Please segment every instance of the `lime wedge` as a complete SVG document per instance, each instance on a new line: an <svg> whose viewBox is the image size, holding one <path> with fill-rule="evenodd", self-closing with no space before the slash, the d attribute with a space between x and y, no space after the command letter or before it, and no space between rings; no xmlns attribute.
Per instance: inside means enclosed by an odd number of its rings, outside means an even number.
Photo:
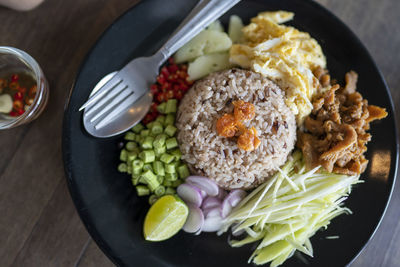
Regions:
<svg viewBox="0 0 400 267"><path fill-rule="evenodd" d="M157 200L151 207L148 212L145 219L144 224L144 236L146 240L151 241L162 241L167 239L171 237L177 233L183 226L187 218L188 214L188 208L182 200L175 196L170 195L166 195Z"/></svg>

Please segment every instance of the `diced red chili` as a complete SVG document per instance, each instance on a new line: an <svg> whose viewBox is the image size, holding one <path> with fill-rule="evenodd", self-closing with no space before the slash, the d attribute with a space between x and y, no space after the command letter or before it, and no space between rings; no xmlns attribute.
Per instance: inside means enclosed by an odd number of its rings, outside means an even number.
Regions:
<svg viewBox="0 0 400 267"><path fill-rule="evenodd" d="M157 84L153 84L152 86L151 84L150 90L153 95L155 95L159 90L159 89Z"/></svg>
<svg viewBox="0 0 400 267"><path fill-rule="evenodd" d="M24 113L26 108L33 104L37 89L36 84L36 80L29 74L22 72L18 73L8 73L7 75L0 78L0 93L7 94L11 96L13 100L13 106L11 112L8 113L8 115L15 117L20 115ZM30 88L29 92L27 94L27 88Z"/></svg>
<svg viewBox="0 0 400 267"><path fill-rule="evenodd" d="M183 92L179 90L178 90L174 92L174 97L179 100L181 100L183 97Z"/></svg>
<svg viewBox="0 0 400 267"><path fill-rule="evenodd" d="M22 100L23 98L23 94L19 91L14 94L14 99L17 100Z"/></svg>
<svg viewBox="0 0 400 267"><path fill-rule="evenodd" d="M162 84L162 91L164 91L164 92L168 90L170 88L171 84L167 82L166 82Z"/></svg>
<svg viewBox="0 0 400 267"><path fill-rule="evenodd" d="M157 103L153 102L151 105L150 110L152 112L157 112Z"/></svg>
<svg viewBox="0 0 400 267"><path fill-rule="evenodd" d="M162 102L166 101L165 94L164 92L159 92L156 96L156 101L157 99L158 103L162 103Z"/></svg>
<svg viewBox="0 0 400 267"><path fill-rule="evenodd" d="M148 113L143 120L143 123L147 124L155 119L159 114L157 111L158 104L165 102L173 98L180 100L182 99L185 93L189 88L193 82L189 81L188 82L187 65L183 64L175 64L173 58L169 58L166 65L161 68L159 74L156 79L156 83L150 86L150 90L153 95L153 102Z"/></svg>
<svg viewBox="0 0 400 267"><path fill-rule="evenodd" d="M178 69L179 69L177 65L173 64L168 66L168 70L170 73L174 73L178 71Z"/></svg>
<svg viewBox="0 0 400 267"><path fill-rule="evenodd" d="M168 77L170 73L169 72L167 67L165 65L163 68L162 66L160 73L164 75L166 77Z"/></svg>
<svg viewBox="0 0 400 267"><path fill-rule="evenodd" d="M17 82L19 79L19 78L18 74L13 74L11 77L11 81L13 82Z"/></svg>
<svg viewBox="0 0 400 267"><path fill-rule="evenodd" d="M162 85L166 80L163 74L160 74L157 78L157 82Z"/></svg>

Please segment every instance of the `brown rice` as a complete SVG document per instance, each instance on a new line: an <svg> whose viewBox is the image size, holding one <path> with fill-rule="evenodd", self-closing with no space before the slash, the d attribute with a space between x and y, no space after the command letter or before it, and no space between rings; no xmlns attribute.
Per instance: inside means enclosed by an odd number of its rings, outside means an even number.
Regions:
<svg viewBox="0 0 400 267"><path fill-rule="evenodd" d="M238 69L233 69L211 74L205 78L195 83L182 100L177 113L178 140L182 154L182 158L187 162L192 173L206 176L214 180L222 187L226 189L242 188L247 189L252 188L263 182L277 170L286 160L289 153L294 147L296 136L296 127L295 116L284 102L284 93L275 83L255 72ZM236 142L236 138L225 138L217 135L215 124L219 117L226 113L231 113L233 109L232 101L241 100L255 104L255 118L245 125L249 127L254 126L258 132L261 144L255 151L247 152L238 148Z"/></svg>

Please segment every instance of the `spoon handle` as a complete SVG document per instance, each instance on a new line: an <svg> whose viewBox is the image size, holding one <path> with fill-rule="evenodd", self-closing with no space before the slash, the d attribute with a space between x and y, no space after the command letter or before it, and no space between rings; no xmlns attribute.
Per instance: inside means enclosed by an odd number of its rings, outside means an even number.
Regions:
<svg viewBox="0 0 400 267"><path fill-rule="evenodd" d="M159 64L161 64L169 57L185 44L188 42L207 26L222 15L237 3L241 0L200 0L199 2L175 31L164 45L158 51L155 56L159 56L161 55L164 60Z"/></svg>

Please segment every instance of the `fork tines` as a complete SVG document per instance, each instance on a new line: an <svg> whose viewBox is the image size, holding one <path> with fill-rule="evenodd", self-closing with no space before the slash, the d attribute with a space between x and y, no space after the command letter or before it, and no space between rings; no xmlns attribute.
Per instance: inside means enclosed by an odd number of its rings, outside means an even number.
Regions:
<svg viewBox="0 0 400 267"><path fill-rule="evenodd" d="M131 89L117 73L117 74L101 87L79 110L85 109L84 115L90 122L94 124L96 129L100 128L109 123L117 115L131 104L133 100L134 91Z"/></svg>

